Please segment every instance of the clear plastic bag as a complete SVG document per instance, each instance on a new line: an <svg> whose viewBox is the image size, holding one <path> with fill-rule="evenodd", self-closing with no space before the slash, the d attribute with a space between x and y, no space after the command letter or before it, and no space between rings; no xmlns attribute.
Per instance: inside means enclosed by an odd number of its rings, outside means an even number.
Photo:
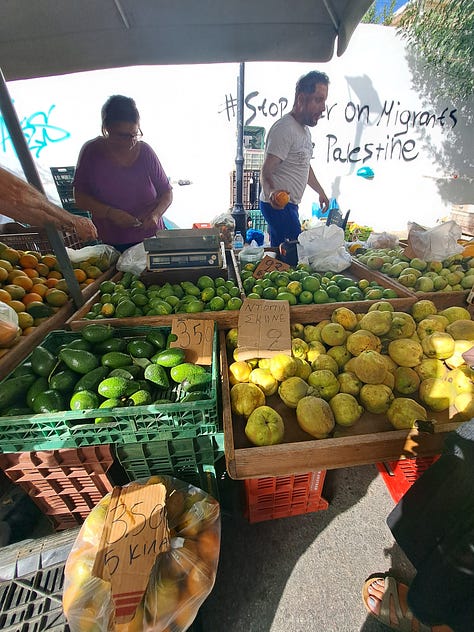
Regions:
<svg viewBox="0 0 474 632"><path fill-rule="evenodd" d="M0 348L7 348L13 345L21 334L18 324L18 317L16 311L4 302L0 302Z"/></svg>
<svg viewBox="0 0 474 632"><path fill-rule="evenodd" d="M399 243L399 240L397 236L386 232L378 233L372 232L368 238L366 244L366 248L372 248L376 249L383 248L390 248L390 249L398 247Z"/></svg>
<svg viewBox="0 0 474 632"><path fill-rule="evenodd" d="M461 253L464 247L457 242L462 236L462 230L460 226L451 220L427 229L415 223L408 223L408 248L413 254L411 255L427 261L442 261L452 255Z"/></svg>
<svg viewBox="0 0 474 632"><path fill-rule="evenodd" d="M220 241L224 242L225 247L232 247L233 240L235 228L235 221L230 213L222 213L214 218L211 222L212 226L219 229L220 237Z"/></svg>
<svg viewBox="0 0 474 632"><path fill-rule="evenodd" d="M132 620L126 624L114 624L114 607L109 583L91 575L99 545L111 495L107 494L91 512L81 528L66 563L63 597L63 606L71 632L166 632L171 629L175 632L183 632L188 629L214 584L220 550L220 505L215 499L198 488L168 476L154 476L146 481L140 481L144 486L162 482L166 488L166 508L172 546L169 551L159 554L152 569L146 590Z"/></svg>
<svg viewBox="0 0 474 632"><path fill-rule="evenodd" d="M299 235L298 242L298 259L299 263L304 263L310 266L313 271L327 271L340 272L351 265L351 256L345 248L344 233L343 229L333 224L329 226L323 225L304 231Z"/></svg>
<svg viewBox="0 0 474 632"><path fill-rule="evenodd" d="M147 267L147 256L143 242L141 242L129 248L122 253L119 258L116 265L117 270L124 272L130 272L138 277L144 272Z"/></svg>
<svg viewBox="0 0 474 632"><path fill-rule="evenodd" d="M88 246L75 250L77 249L65 248L68 256L72 263L79 263L87 261L92 265L96 265L100 270L104 271L108 269L118 260L120 253L112 246L105 244L96 244L98 245Z"/></svg>

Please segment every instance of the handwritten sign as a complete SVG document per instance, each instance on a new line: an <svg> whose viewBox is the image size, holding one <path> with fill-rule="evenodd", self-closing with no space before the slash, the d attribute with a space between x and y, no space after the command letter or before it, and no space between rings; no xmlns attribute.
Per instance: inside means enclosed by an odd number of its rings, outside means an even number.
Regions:
<svg viewBox="0 0 474 632"><path fill-rule="evenodd" d="M462 356L466 363L470 368L474 367L474 345L472 348L462 354Z"/></svg>
<svg viewBox="0 0 474 632"><path fill-rule="evenodd" d="M172 334L177 335L177 340L171 343L169 347L179 347L185 350L186 361L196 364L205 365L212 365L212 354L214 331L214 321L210 320L206 320L179 318L174 318L172 322Z"/></svg>
<svg viewBox="0 0 474 632"><path fill-rule="evenodd" d="M110 582L112 595L115 606L115 623L126 623L132 619L146 589L152 568L158 555L170 549L170 540L165 503L166 489L163 484L144 485L139 483L133 483L123 488L116 486L113 490L98 551L92 571L93 575Z"/></svg>
<svg viewBox="0 0 474 632"><path fill-rule="evenodd" d="M253 277L257 279L261 279L266 273L274 271L274 270L282 272L290 269L290 266L287 264L274 258L265 255L260 262L256 268L253 273Z"/></svg>
<svg viewBox="0 0 474 632"><path fill-rule="evenodd" d="M291 354L290 313L288 301L245 299L239 313L238 328L238 344L236 354L238 360L245 360L253 358L268 358L280 353Z"/></svg>

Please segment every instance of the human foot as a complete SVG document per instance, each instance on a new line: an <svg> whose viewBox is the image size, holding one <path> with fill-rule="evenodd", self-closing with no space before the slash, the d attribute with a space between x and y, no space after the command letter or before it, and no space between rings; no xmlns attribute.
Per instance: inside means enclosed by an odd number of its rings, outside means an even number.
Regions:
<svg viewBox="0 0 474 632"><path fill-rule="evenodd" d="M407 602L408 587L398 582L391 576L380 575L369 578L365 583L362 591L363 601L368 612L385 625L398 632L452 632L450 628L444 625L431 627L420 622L409 609Z"/></svg>

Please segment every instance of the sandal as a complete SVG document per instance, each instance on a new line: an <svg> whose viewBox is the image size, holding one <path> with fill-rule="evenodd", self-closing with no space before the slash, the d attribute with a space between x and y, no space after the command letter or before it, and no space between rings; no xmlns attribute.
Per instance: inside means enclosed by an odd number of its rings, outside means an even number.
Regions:
<svg viewBox="0 0 474 632"><path fill-rule="evenodd" d="M414 617L407 604L405 611L403 611L400 602L400 589L406 594L409 587L396 581L394 577L386 574L379 574L369 577L365 582L362 591L362 596L364 604L367 610L372 616L392 630L399 632L432 632L433 628L422 623ZM368 591L370 585L377 580L383 581L385 589L380 604L380 610L379 614L374 613L368 606L368 600L371 595ZM390 607L392 605L395 612L396 621L391 620Z"/></svg>

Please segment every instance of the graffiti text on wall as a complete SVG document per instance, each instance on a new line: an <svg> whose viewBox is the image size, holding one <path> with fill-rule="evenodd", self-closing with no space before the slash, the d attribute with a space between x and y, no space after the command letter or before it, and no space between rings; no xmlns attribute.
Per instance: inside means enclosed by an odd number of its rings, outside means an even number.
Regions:
<svg viewBox="0 0 474 632"><path fill-rule="evenodd" d="M419 151L416 138L410 134L425 129L438 127L452 130L457 125L457 108L446 107L440 112L404 108L399 101L388 100L374 108L367 104L359 104L349 101L345 104L334 103L327 106L321 125L333 124L338 131L342 125L355 127L354 142L341 141L336 133L326 133L326 162L356 163L371 160L399 160L410 162L418 157ZM244 116L250 111L250 116L245 120L244 125L250 125L258 115L270 119L266 126L268 130L273 122L281 117L288 108L288 100L285 96L272 100L262 96L257 90L248 94L244 100L245 111ZM220 113L225 113L229 122L237 116L237 99L228 93ZM366 137L376 128L380 130L385 129L389 132L382 138L378 132L376 141ZM347 139L347 133L343 136Z"/></svg>
<svg viewBox="0 0 474 632"><path fill-rule="evenodd" d="M41 111L37 111L27 117L21 119L20 124L26 139L29 148L38 159L41 152L50 144L57 143L65 140L71 136L69 132L55 125L51 124L50 117L55 105L51 105L47 112ZM0 114L0 146L4 153L6 153L9 145L14 146L8 131L6 124L2 116Z"/></svg>

